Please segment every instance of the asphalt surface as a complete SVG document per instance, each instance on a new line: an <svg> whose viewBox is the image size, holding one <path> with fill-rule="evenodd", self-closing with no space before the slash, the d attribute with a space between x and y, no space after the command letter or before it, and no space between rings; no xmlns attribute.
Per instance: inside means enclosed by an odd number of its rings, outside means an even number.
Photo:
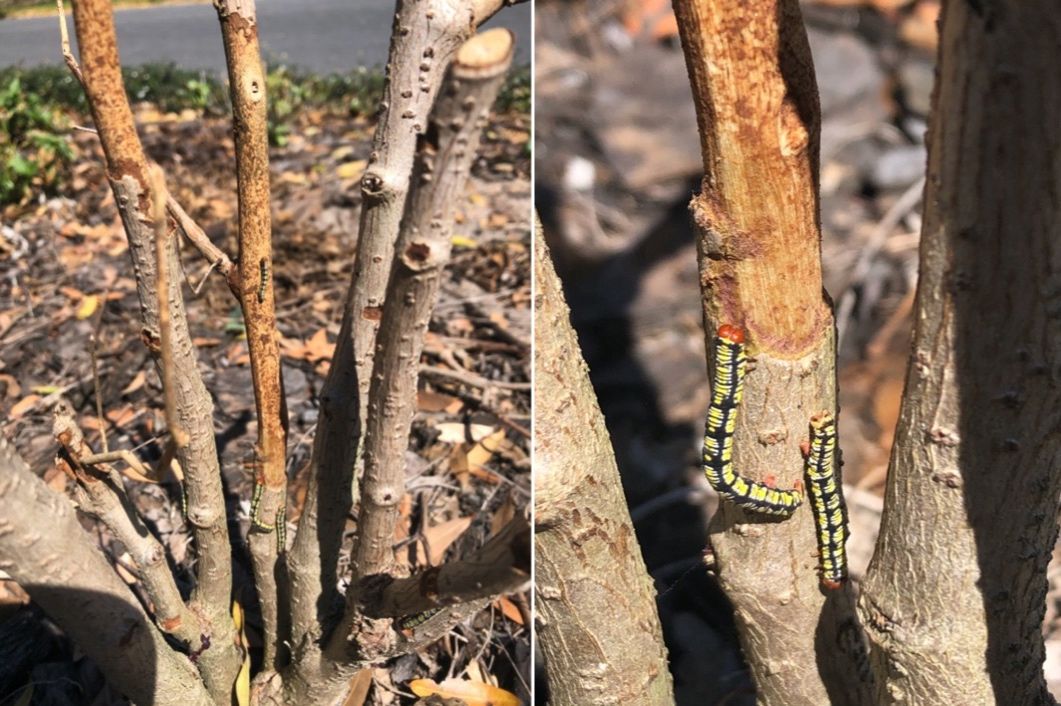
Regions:
<svg viewBox="0 0 1061 706"><path fill-rule="evenodd" d="M258 0L257 4L263 56L268 63L279 62L318 72L343 71L362 66L382 66L386 61L394 4L388 0ZM216 13L211 3L141 8L119 9L115 13L121 61L125 65L171 61L188 68L210 70L222 75L225 69L224 56ZM0 20L0 66L17 65L29 67L47 63L61 64L57 20L53 17ZM531 2L524 3L503 9L483 27L502 26L511 29L517 36L517 65L530 62ZM73 35L72 19L67 17Z"/></svg>

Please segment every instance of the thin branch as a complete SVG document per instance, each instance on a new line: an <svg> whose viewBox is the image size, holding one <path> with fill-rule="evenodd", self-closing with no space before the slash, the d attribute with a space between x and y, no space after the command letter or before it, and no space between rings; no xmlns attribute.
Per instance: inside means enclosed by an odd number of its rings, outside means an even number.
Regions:
<svg viewBox="0 0 1061 706"><path fill-rule="evenodd" d="M101 669L109 681L135 703L163 706L211 706L215 704L186 657L173 650L102 555L92 538L83 530L68 500L53 492L33 474L8 441L0 438L0 569L15 579Z"/></svg>
<svg viewBox="0 0 1061 706"><path fill-rule="evenodd" d="M416 136L423 131L449 61L461 44L473 34L475 27L505 5L501 0L478 0L474 8L463 0L398 0L388 59L388 73L368 167L361 181L362 204L354 271L344 307L343 320L332 364L321 395L321 413L314 444L313 469L303 511L289 561L292 584L292 633L294 641L317 642L326 628L333 624L342 599L337 590L336 569L343 530L358 487L354 470L368 402L369 377L377 329L416 152Z"/></svg>
<svg viewBox="0 0 1061 706"><path fill-rule="evenodd" d="M84 86L85 82L81 69L77 61L72 52L69 37L63 0L56 0L60 30L61 52L66 64L79 83Z"/></svg>
<svg viewBox="0 0 1061 706"><path fill-rule="evenodd" d="M101 521L126 548L150 598L159 627L165 632L172 634L194 651L202 650L201 636L210 633L185 605L166 561L166 551L142 523L127 498L118 473L105 464L96 462L102 473L91 472L86 469L83 457L92 455L92 450L85 441L81 430L76 423L73 411L66 402L61 401L54 409L53 435L65 453L64 462L71 466L77 481L79 504L82 510Z"/></svg>
<svg viewBox="0 0 1061 706"><path fill-rule="evenodd" d="M188 444L178 449L177 455L186 475L187 513L198 549L197 582L191 599L211 625L215 650L226 655L217 662L223 666L206 680L213 695L227 698L239 664L229 609L232 589L231 553L213 425L213 406L199 373L195 347L191 339L179 281L171 276L166 294L171 316L173 368L178 379L174 389L178 425L188 433ZM82 77L87 99L104 153L106 170L126 233L135 274L142 321L141 338L151 352L157 366L161 365L158 270L152 215L152 186L145 157L122 82L111 3L107 0L79 0L74 6L74 17L82 63L90 69ZM176 242L171 236L164 244L165 266L170 274L178 270Z"/></svg>
<svg viewBox="0 0 1061 706"><path fill-rule="evenodd" d="M512 58L514 39L509 31L498 29L485 32L468 41L458 53L432 115L431 127L419 150L409 201L383 308L371 388L368 423L365 436L365 473L355 560L355 578L391 572L393 562L392 541L399 502L404 493L405 457L415 405L418 374L423 341L436 301L441 278L451 252L452 207L464 190L483 127Z"/></svg>
<svg viewBox="0 0 1061 706"><path fill-rule="evenodd" d="M246 327L258 421L258 442L249 540L264 626L264 661L268 668L278 666L279 647L278 562L280 553L285 552L286 506L286 443L287 421L282 388L272 273L272 260L266 86L260 51L254 3L237 0L216 0L226 57L233 110L238 191L239 231L239 297Z"/></svg>
<svg viewBox="0 0 1061 706"><path fill-rule="evenodd" d="M238 296L238 284L233 278L234 264L229 256L212 242L205 232L176 200L172 195L167 193L166 208L170 216L174 219L189 242L209 261L211 269L219 271L225 278L232 292Z"/></svg>
<svg viewBox="0 0 1061 706"><path fill-rule="evenodd" d="M165 206L167 193L164 176L160 167L154 163L150 163L148 173L151 182L152 198L152 217L155 227L154 241L156 246L158 313L161 375L163 386L165 415L171 441L178 448L185 446L188 441L188 436L181 426L177 415L175 394L176 382L173 355L173 333L171 314L168 259L166 255L170 232Z"/></svg>
<svg viewBox="0 0 1061 706"><path fill-rule="evenodd" d="M471 372L442 368L425 364L420 366L419 370L422 375L445 378L459 382L466 385L483 389L495 388L504 389L526 391L531 389L531 383L491 380Z"/></svg>

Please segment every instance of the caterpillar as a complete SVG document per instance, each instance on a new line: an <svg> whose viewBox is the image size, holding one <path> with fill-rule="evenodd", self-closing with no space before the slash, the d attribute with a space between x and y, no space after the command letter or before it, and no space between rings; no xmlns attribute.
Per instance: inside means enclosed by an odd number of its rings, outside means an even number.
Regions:
<svg viewBox="0 0 1061 706"><path fill-rule="evenodd" d="M836 468L837 433L834 417L826 411L811 418L809 447L806 454L805 471L808 492L816 526L821 582L826 589L838 589L847 578L847 565L845 544L848 536L847 511Z"/></svg>
<svg viewBox="0 0 1061 706"><path fill-rule="evenodd" d="M265 486L256 477L254 482L250 516L253 527L266 532L276 531L276 536L278 553L283 554L286 550L286 508L282 502L277 512L273 524L268 524L260 517L261 501Z"/></svg>
<svg viewBox="0 0 1061 706"><path fill-rule="evenodd" d="M266 290L268 281L269 267L267 260L263 258L260 261L260 284L257 293L257 299L259 303L264 303Z"/></svg>
<svg viewBox="0 0 1061 706"><path fill-rule="evenodd" d="M762 482L746 479L733 470L733 437L736 426L737 413L742 397L744 377L747 371L747 358L744 344L745 338L743 330L736 326L725 324L718 329L714 350L714 373L711 402L706 420L703 447L703 468L709 482L719 495L743 508L757 513L787 517L793 513L803 501L802 483L798 480L795 489L785 490L776 488L771 477Z"/></svg>
<svg viewBox="0 0 1061 706"><path fill-rule="evenodd" d="M401 618L398 622L398 627L403 630L412 629L426 622L443 610L442 607L435 607L412 615Z"/></svg>

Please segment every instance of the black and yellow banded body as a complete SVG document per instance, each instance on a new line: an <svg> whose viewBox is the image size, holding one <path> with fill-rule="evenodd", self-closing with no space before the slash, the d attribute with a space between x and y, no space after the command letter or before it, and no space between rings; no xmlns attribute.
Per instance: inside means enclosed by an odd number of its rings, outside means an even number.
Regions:
<svg viewBox="0 0 1061 706"><path fill-rule="evenodd" d="M747 370L747 359L744 343L744 333L739 327L724 325L719 328L714 349L714 372L711 401L705 426L703 454L703 467L708 481L719 495L745 509L763 514L790 516L802 502L803 496L800 486L790 490L777 489L771 482L754 481L743 477L734 470L733 457L733 437L736 427L737 415L743 392L743 380Z"/></svg>
<svg viewBox="0 0 1061 706"><path fill-rule="evenodd" d="M413 629L423 624L442 611L443 607L436 607L421 612L404 617L397 621L398 627L403 630Z"/></svg>
<svg viewBox="0 0 1061 706"><path fill-rule="evenodd" d="M807 488L815 521L819 554L819 563L822 585L831 589L839 588L847 577L846 543L848 535L847 513L836 462L837 434L835 420L831 414L824 412L812 418L810 423L811 435L805 466Z"/></svg>

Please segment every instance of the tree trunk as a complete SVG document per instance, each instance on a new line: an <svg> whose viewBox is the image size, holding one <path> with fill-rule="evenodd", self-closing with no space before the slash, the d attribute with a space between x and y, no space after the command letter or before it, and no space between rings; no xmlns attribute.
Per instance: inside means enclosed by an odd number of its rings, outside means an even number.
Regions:
<svg viewBox="0 0 1061 706"><path fill-rule="evenodd" d="M591 706L626 702L643 706L673 706L674 696L653 590L633 529L609 437L569 317L569 313L539 225L536 221L534 249L535 293L534 322L536 345L534 369L536 610L540 643L547 662L551 706Z"/></svg>
<svg viewBox="0 0 1061 706"><path fill-rule="evenodd" d="M55 493L30 471L11 445L0 436L0 569L9 573L101 669L111 683L135 703L162 706L210 706L214 703L187 657L173 650L100 552L94 539L81 528L69 500Z"/></svg>
<svg viewBox="0 0 1061 706"><path fill-rule="evenodd" d="M946 2L942 14L939 69L929 136L929 161L913 349L888 477L884 513L876 550L863 585L860 607L872 645L872 664L879 681L878 704L1053 704L1043 677L1044 646L1041 631L1047 586L1045 573L1055 542L1061 471L1061 86L1061 15L1055 2L1000 0L987 3Z"/></svg>
<svg viewBox="0 0 1061 706"><path fill-rule="evenodd" d="M802 478L803 461L799 444L808 438L810 417L820 411L836 411L835 335L830 303L823 294L817 189L820 118L817 89L807 39L796 0L747 3L742 0L674 0L697 112L705 172L702 189L690 206L696 226L708 351L712 348L719 324L742 326L756 364L747 378L735 436L734 462L739 473L758 482L774 475L779 487L791 488ZM723 501L709 528L721 584L734 605L742 647L758 688L758 703L775 705L863 703L868 691L864 649L849 587L825 593L818 583L814 524L808 502L784 521L750 513Z"/></svg>

